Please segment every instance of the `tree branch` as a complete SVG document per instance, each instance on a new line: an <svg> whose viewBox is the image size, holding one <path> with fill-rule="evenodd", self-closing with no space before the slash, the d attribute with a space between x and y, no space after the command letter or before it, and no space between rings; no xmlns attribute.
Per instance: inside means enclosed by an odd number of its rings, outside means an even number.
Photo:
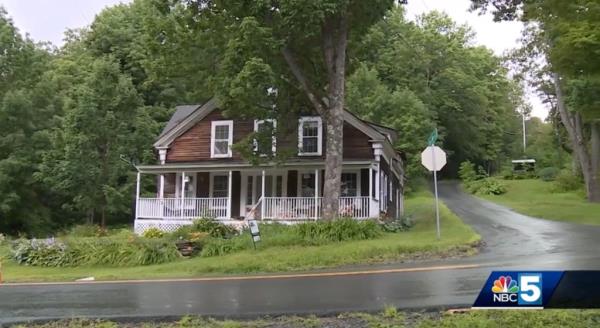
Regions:
<svg viewBox="0 0 600 328"><path fill-rule="evenodd" d="M307 96L319 115L325 115L325 110L324 105L303 72L298 63L295 56L287 46L282 49L282 53L287 64L291 71L302 87Z"/></svg>

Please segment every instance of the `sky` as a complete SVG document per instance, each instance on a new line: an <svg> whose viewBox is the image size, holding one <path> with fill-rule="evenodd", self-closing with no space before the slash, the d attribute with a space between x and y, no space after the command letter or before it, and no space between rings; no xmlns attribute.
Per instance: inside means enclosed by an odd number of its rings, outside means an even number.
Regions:
<svg viewBox="0 0 600 328"><path fill-rule="evenodd" d="M0 5L6 9L21 32L26 33L33 39L37 41L49 41L58 46L62 45L65 31L70 28L79 28L89 25L97 14L105 7L128 1L129 0L0 0ZM520 22L510 22L494 23L490 15L481 16L476 13L468 12L470 0L409 0L406 6L408 17L413 19L418 15L433 10L444 11L459 23L466 23L472 27L476 33L476 43L484 45L493 50L496 54L501 55L507 50L518 46L518 40L522 26ZM528 92L527 98L533 107L533 115L543 118L547 117L547 110L535 94Z"/></svg>

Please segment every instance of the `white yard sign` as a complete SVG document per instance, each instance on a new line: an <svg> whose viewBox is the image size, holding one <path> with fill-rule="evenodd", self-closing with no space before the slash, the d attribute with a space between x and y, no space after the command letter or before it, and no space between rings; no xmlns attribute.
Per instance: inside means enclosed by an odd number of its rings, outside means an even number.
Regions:
<svg viewBox="0 0 600 328"><path fill-rule="evenodd" d="M424 167L433 172L434 180L435 201L436 213L436 218L437 238L440 239L440 232L439 209L438 201L437 180L437 171L441 170L445 166L447 162L446 157L446 153L440 148L434 145L435 141L437 138L437 129L430 138L430 144L421 154L421 162Z"/></svg>

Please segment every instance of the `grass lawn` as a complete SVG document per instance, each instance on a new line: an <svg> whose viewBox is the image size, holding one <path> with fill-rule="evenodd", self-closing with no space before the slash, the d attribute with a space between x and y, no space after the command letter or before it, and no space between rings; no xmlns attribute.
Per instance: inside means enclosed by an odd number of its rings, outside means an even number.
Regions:
<svg viewBox="0 0 600 328"><path fill-rule="evenodd" d="M501 180L507 187L507 193L500 195L492 195L480 196L486 199L506 206L511 208L518 212L535 217L553 220L585 224L591 224L600 225L600 204L596 204L587 202L583 194L577 192L555 193L552 192L553 183L535 179L528 179L526 180Z"/></svg>
<svg viewBox="0 0 600 328"><path fill-rule="evenodd" d="M0 247L0 256L4 256L3 267L4 281L11 282L52 281L71 281L79 278L92 276L99 280L170 278L185 278L211 275L242 274L295 271L328 268L345 265L383 262L426 257L442 257L456 255L467 255L476 252L476 245L481 237L444 206L440 206L442 237L439 241L435 237L435 216L431 194L427 192L417 192L405 200L406 213L412 215L415 225L408 232L388 233L377 239L334 243L317 246L269 246L269 234L263 233L262 237L265 242L256 250L246 250L228 255L213 257L195 257L164 264L132 267L71 267L54 268L23 266L6 259L8 255L7 245Z"/></svg>
<svg viewBox="0 0 600 328"><path fill-rule="evenodd" d="M326 317L297 317L289 316L241 321L227 320L223 321L206 318L183 317L179 322L163 323L127 323L119 324L107 321L84 321L78 320L53 322L40 325L24 325L18 327L55 328L81 328L85 327L96 328L142 327L153 328L190 328L194 327L217 328L280 328L348 327L352 328L367 327L413 327L417 328L452 327L558 327L562 328L573 327L597 327L600 323L600 310L550 310L500 311L486 310L463 313L449 314L437 312L411 312L407 313L399 312L392 308L387 308L381 313L374 314L360 313L349 313Z"/></svg>

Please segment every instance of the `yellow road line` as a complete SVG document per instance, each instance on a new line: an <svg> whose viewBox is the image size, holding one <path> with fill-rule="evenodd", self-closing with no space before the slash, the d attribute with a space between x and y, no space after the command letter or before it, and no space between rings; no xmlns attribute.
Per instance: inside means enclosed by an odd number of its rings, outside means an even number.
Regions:
<svg viewBox="0 0 600 328"><path fill-rule="evenodd" d="M254 280L279 279L314 277L329 277L340 276L363 275L411 272L432 271L477 268L481 266L477 264L467 264L463 265L435 266L410 268L385 269L373 270L333 272L299 273L295 274L262 275L250 276L236 276L214 277L183 278L175 279L157 279L135 280L94 281L68 282L8 283L0 284L0 287L21 286L67 285L96 284L114 284L137 283L170 282L193 282L216 281Z"/></svg>

